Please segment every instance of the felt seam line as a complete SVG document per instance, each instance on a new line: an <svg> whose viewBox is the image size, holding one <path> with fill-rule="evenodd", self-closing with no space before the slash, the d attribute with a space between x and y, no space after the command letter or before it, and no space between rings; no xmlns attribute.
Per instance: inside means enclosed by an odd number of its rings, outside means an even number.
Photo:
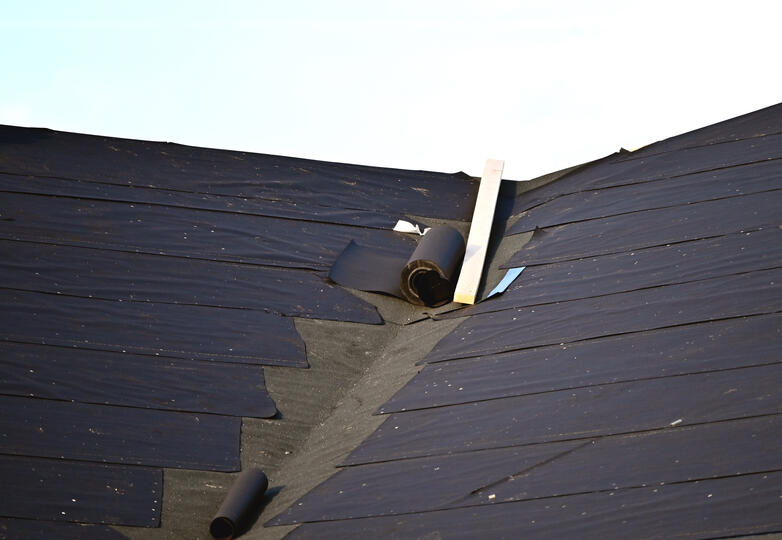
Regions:
<svg viewBox="0 0 782 540"><path fill-rule="evenodd" d="M674 430L687 429L702 426L782 416L781 411L741 416L689 423L680 423L674 426L667 424L663 426L641 429L633 431L624 431L610 432L599 435L591 434L584 437L577 437L554 439L518 444L508 444L493 446L474 447L467 450L447 451L443 453L436 453L406 456L354 463L342 463L338 467L346 470L352 468L440 457L445 458L452 456L466 455L470 453L533 447L544 445L556 445L587 440L586 444L579 446L583 447L594 441L622 437L659 433Z"/></svg>
<svg viewBox="0 0 782 540"><path fill-rule="evenodd" d="M782 364L782 360L778 361L738 366L664 375L605 381L591 384L564 387L519 394L513 394L463 401L427 406L407 407L403 410L399 409L387 410L379 409L376 415L384 415L399 414L416 411L439 409L454 406L476 403L481 403L521 397L541 395L564 391L579 390L590 388L616 385L626 383L640 382L712 373L716 373L776 365Z"/></svg>
<svg viewBox="0 0 782 540"><path fill-rule="evenodd" d="M181 356L170 356L177 353L191 355L195 359L204 361L209 358L226 357L224 358L254 360L257 362L243 363L251 365L280 365L290 367L305 365L299 360L287 362L268 357L217 353L210 353L173 349L157 349L135 345L103 343L94 341L87 342L65 338L59 338L58 342L72 343L71 347L109 352L115 352L119 349L131 350L135 355L137 351L150 351L145 354L162 358L172 358L181 359ZM22 344L34 344L49 345L44 338L37 338L8 333L3 336L1 340ZM92 346L109 347L109 349L97 348ZM258 362L260 360L266 362L276 362L272 364ZM70 348L66 345L59 345L63 347ZM149 354L154 350L156 354Z"/></svg>
<svg viewBox="0 0 782 540"><path fill-rule="evenodd" d="M559 494L494 502L489 504L483 503L470 504L456 507L441 507L416 511L396 512L389 514L378 514L353 518L325 519L279 523L279 525L311 524L341 522L391 516L404 516L473 508L483 508L500 504L509 504L522 503L531 501L552 500L575 496L593 494L607 493L623 491L649 489L653 487L648 484L636 484L609 488ZM689 479L665 482L665 486L676 485L695 484L707 481L757 476L782 472L782 469L770 469L746 473L726 475L698 477Z"/></svg>
<svg viewBox="0 0 782 540"><path fill-rule="evenodd" d="M761 311L733 316L716 318L650 328L590 337L564 342L568 344L612 337L647 332L664 329L681 327L708 322L712 322L773 314L782 312L782 309L774 309L770 311ZM465 356L432 360L424 360L421 364L433 364L441 362L480 357L525 350L561 345L563 342L551 343L493 351L489 353L477 353Z"/></svg>
<svg viewBox="0 0 782 540"><path fill-rule="evenodd" d="M769 267L760 267L749 270L724 274L718 274L705 278L668 282L631 289L625 289L618 291L595 295L563 299L555 300L533 304L525 304L510 306L505 308L487 311L483 311L474 314L470 313L457 317L446 317L449 319L478 316L493 313L500 313L508 311L542 306L591 299L602 298L615 295L659 288L668 286L702 282L718 278L724 278L748 274L765 271L780 269L782 266L771 266ZM524 288L522 283L518 288ZM516 288L510 290L518 290Z"/></svg>
<svg viewBox="0 0 782 540"><path fill-rule="evenodd" d="M27 244L44 245L56 247L86 249L104 252L115 252L129 254L138 254L146 256L167 257L177 259L203 261L208 262L222 264L246 266L256 268L265 268L273 270L278 270L296 272L304 272L317 275L322 277L323 273L323 269L300 266L285 266L257 263L241 260L230 260L212 259L159 252L110 248L111 247L96 246L66 243L58 243L50 241L37 240L22 238L5 237L0 231L0 241L15 242Z"/></svg>
<svg viewBox="0 0 782 540"><path fill-rule="evenodd" d="M286 265L284 261L270 258L267 263L255 263L238 257L234 259L226 258L210 258L208 253L193 252L193 255L182 255L150 250L120 243L104 243L88 240L80 240L76 242L62 243L53 242L50 238L32 234L28 236L11 236L0 232L0 239L6 240L66 247L82 247L128 253L140 253L144 254L174 257L185 259L241 264L263 267L297 270L307 270L318 272L328 268L329 263L320 263L312 261L309 266L299 266L295 264Z"/></svg>
<svg viewBox="0 0 782 540"><path fill-rule="evenodd" d="M597 187L590 189L583 189L574 191L570 191L553 195L548 199L512 215L517 216L526 211L548 203L558 198L569 195L580 193L587 193L600 190L646 184L647 183L680 178L691 175L746 166L769 162L773 161L782 160L782 157L774 157L765 159L702 170L698 170L676 175L674 175L633 182L630 181L623 183ZM526 197L525 196L529 194L534 194L535 189L530 191L523 193L516 198ZM581 170L581 168L562 177L564 178Z"/></svg>
<svg viewBox="0 0 782 540"><path fill-rule="evenodd" d="M540 462L534 464L518 472L506 476L498 480L472 490L469 495L476 495L483 491L513 480L517 477L525 475L534 470L545 466L557 460L581 449L594 443L594 440L585 440L584 443L564 451Z"/></svg>
<svg viewBox="0 0 782 540"><path fill-rule="evenodd" d="M759 139L769 136L779 135L782 131L772 132L726 140L703 144L679 147L655 153L638 156L633 155L659 142L665 141L656 141L629 153L629 156L616 161L619 162L626 162L649 158L672 153L701 148L708 148L720 145L750 140Z"/></svg>
<svg viewBox="0 0 782 540"><path fill-rule="evenodd" d="M248 418L248 416L242 413L234 414L202 410L186 409L173 409L157 407L145 407L137 405L114 403L108 403L104 401L96 401L77 399L56 398L37 395L23 394L17 394L0 391L0 397L24 398L51 402L70 403L74 403L121 409L131 409L145 411L156 411L165 413L203 416L220 417L227 419L242 418Z"/></svg>
<svg viewBox="0 0 782 540"><path fill-rule="evenodd" d="M526 267L544 266L550 264L556 264L595 258L600 257L617 255L648 249L672 246L688 242L715 239L730 235L760 231L770 227L780 227L775 223L765 223L749 228L741 229L709 236L672 241L635 248L623 248L619 251L606 252L602 252L589 255L579 255L572 258L540 261L535 261L525 264ZM519 251L511 257L511 260L520 253Z"/></svg>
<svg viewBox="0 0 782 540"><path fill-rule="evenodd" d="M541 227L542 230L550 228L592 221L611 217L628 215L646 211L651 211L669 208L685 207L692 204L730 199L738 197L763 193L768 193L782 190L782 188L774 188L744 193L711 198L700 200L695 200L680 204L676 204L651 207L610 214L600 215L576 220L559 222ZM531 229L511 233L504 236L507 237L532 231L539 227L530 225Z"/></svg>
<svg viewBox="0 0 782 540"><path fill-rule="evenodd" d="M38 197L49 197L120 204L129 204L146 205L165 208L171 208L201 212L209 212L221 214L253 216L288 221L307 223L311 223L378 230L387 230L386 228L372 225L362 225L339 221L332 221L298 218L286 216L243 211L243 212L218 209L205 207L180 205L149 201L141 201L126 199L116 199L116 198L79 195L47 194L23 190L0 189L1 193L12 193ZM327 207L323 208L332 208L338 210L358 210L370 213L373 211L366 209L347 209L336 207ZM205 193L203 195L215 197L224 197L224 195L217 195ZM248 199L251 197L235 197L241 199ZM193 194L200 194L195 192L185 192ZM108 184L117 187L122 185ZM268 202L277 202L272 199Z"/></svg>

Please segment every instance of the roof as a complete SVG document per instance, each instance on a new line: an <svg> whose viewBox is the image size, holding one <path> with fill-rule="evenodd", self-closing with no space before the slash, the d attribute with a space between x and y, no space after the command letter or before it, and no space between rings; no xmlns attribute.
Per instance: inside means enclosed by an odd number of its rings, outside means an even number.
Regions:
<svg viewBox="0 0 782 540"><path fill-rule="evenodd" d="M782 531L782 409L780 352L782 344L782 247L780 225L782 202L782 106L775 107L658 143L633 153L619 152L515 198L505 226L505 242L524 244L505 261L494 261L504 267L528 266L502 297L439 316L460 323L423 356L421 372L378 409L387 419L340 462L338 471L271 520L270 525L303 523L289 538L513 538L727 536Z"/></svg>
<svg viewBox="0 0 782 540"><path fill-rule="evenodd" d="M183 538L208 534L208 524L233 477L221 474L242 469L241 448L259 447L259 453L245 453L244 462L272 470L328 411L331 402L359 372L353 364L320 366L317 345L304 343L311 333L339 333L339 325L357 325L370 337L386 327L374 306L327 281L328 268L344 246L354 239L393 253L410 248L414 241L389 230L400 215L421 213L462 220L470 211L476 183L466 176L356 166L6 126L0 129L0 244L2 251L0 400L5 414L0 421L0 465L3 471L0 536L83 537L87 530L75 523L126 526L122 533L150 538L149 526ZM268 389L276 365L276 395ZM88 529L99 537L107 528ZM267 433L282 424L282 433Z"/></svg>
<svg viewBox="0 0 782 540"><path fill-rule="evenodd" d="M3 287L0 395L5 413L0 432L2 483L0 534L6 537L202 537L236 470L260 466L269 474L271 492L246 538L400 537L727 536L782 531L781 307L782 104L629 152L624 152L528 183L504 183L499 207L490 277L509 267L527 267L504 294L470 307L432 312L386 297L339 288L326 278L331 263L350 240L396 255L409 252L415 240L389 230L400 217L467 228L478 184L466 175L385 169L14 127L0 128L0 205Z"/></svg>

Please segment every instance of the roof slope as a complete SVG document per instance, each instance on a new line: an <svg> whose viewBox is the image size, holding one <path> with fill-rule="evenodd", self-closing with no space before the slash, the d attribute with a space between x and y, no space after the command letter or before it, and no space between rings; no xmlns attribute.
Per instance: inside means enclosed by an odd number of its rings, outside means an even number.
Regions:
<svg viewBox="0 0 782 540"><path fill-rule="evenodd" d="M509 243L520 233L534 230L531 241L507 261L507 266L529 266L502 297L440 316L463 321L425 357L423 370L380 409L386 422L345 458L339 471L270 521L268 525L304 523L289 538L419 538L716 537L782 531L782 214L782 104L664 141L632 153L620 152L515 198L513 217L504 224Z"/></svg>
<svg viewBox="0 0 782 540"><path fill-rule="evenodd" d="M273 422L285 425L271 397L262 366L308 367L308 353L296 319L330 320L340 324L380 325L383 321L375 307L327 281L326 272L337 254L353 239L396 253L410 249L412 239L389 231L399 216L421 213L459 219L471 209L476 184L467 176L393 170L5 126L0 128L0 356L0 401L4 413L0 421L0 538L113 536L114 530L75 523L159 527L164 499L171 501L170 471L200 470L198 495L175 501L178 507L204 506L197 519L181 519L173 531L177 509L162 516L171 536L202 536L224 490L207 473L239 471L242 430L252 432L252 419L275 417Z"/></svg>

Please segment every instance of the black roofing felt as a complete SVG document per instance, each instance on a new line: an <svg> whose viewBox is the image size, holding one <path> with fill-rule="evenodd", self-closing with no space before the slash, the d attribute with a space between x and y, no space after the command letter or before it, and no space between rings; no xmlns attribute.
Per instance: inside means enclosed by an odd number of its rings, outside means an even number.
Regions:
<svg viewBox="0 0 782 540"><path fill-rule="evenodd" d="M307 271L292 272L286 269L133 253L128 253L98 249L0 240L0 251L3 255L0 265L6 287L41 292L114 300L126 300L262 310L288 316L329 319L375 324L383 323L375 308L332 284L326 283L321 275ZM299 302L291 303L291 291L304 294L297 294Z"/></svg>
<svg viewBox="0 0 782 540"><path fill-rule="evenodd" d="M687 177L685 183L681 177L624 185L609 189L577 192L559 197L543 205L532 208L522 213L509 232L514 233L584 220L705 201L780 189L780 165L773 160L745 165L739 175L733 168L697 173Z"/></svg>
<svg viewBox="0 0 782 540"><path fill-rule="evenodd" d="M477 315L466 320L453 332L441 341L426 358L427 363L562 343L566 343L612 335L656 329L713 320L777 312L782 304L782 287L773 286L782 282L782 268L777 268L664 286L558 303L513 309Z"/></svg>
<svg viewBox="0 0 782 540"><path fill-rule="evenodd" d="M782 132L782 126L780 126L780 105L773 105L734 118L707 126L651 144L632 153L633 157L642 157L697 146L711 145L745 139L755 138Z"/></svg>
<svg viewBox="0 0 782 540"><path fill-rule="evenodd" d="M782 466L782 415L770 416L722 422L594 439L510 447L371 464L343 469L271 522L280 524L414 513L451 508L462 508L583 493L642 487L652 484L672 483L780 470ZM572 414L581 414L577 407Z"/></svg>
<svg viewBox="0 0 782 540"><path fill-rule="evenodd" d="M478 304L440 315L441 318L456 318L514 308L608 295L621 292L701 280L744 272L782 267L782 243L777 242L779 231L773 226L764 229L647 248L556 263L527 267L504 293L490 302Z"/></svg>
<svg viewBox="0 0 782 540"><path fill-rule="evenodd" d="M176 358L187 358L241 363L306 367L304 345L296 332L292 319L256 311L169 304L154 304L146 302L125 302L17 291L0 290L0 324L8 341L35 343L93 349L136 353ZM256 341L259 326L268 337L276 336L261 349Z"/></svg>
<svg viewBox="0 0 782 540"><path fill-rule="evenodd" d="M35 520L14 519L0 518L0 536L7 538L55 538L59 540L105 539L112 540L127 538L109 526L93 525L64 522L47 522Z"/></svg>
<svg viewBox="0 0 782 540"><path fill-rule="evenodd" d="M0 515L6 517L88 523L120 524L150 527L159 524L162 502L162 471L149 468L6 456L0 456L0 477L4 478L0 485Z"/></svg>
<svg viewBox="0 0 782 540"><path fill-rule="evenodd" d="M422 371L378 411L393 414L344 460L342 469L270 521L269 525L305 523L289 537L587 538L717 537L782 531L782 404L779 393L782 359L782 212L782 104L664 141L633 153L622 152L573 170L555 181L518 196L510 213L520 214L508 234L536 229L532 239L505 266L529 266L502 297L440 316L465 320L430 351Z"/></svg>
<svg viewBox="0 0 782 540"><path fill-rule="evenodd" d="M465 241L460 232L450 226L439 226L430 228L417 245L408 255L392 256L375 249L361 246L351 241L335 262L329 273L329 277L335 282L345 286L365 291L379 292L405 299L412 304L434 306L450 303L452 298L465 250Z"/></svg>
<svg viewBox="0 0 782 540"><path fill-rule="evenodd" d="M24 397L2 396L0 406L4 412L0 421L0 432L14 435L0 440L0 452L4 454L180 468L229 471L238 470L240 466L238 453L241 423L240 418L156 410L55 401Z"/></svg>
<svg viewBox="0 0 782 540"><path fill-rule="evenodd" d="M782 189L772 191L674 207L636 212L581 222L577 228L564 225L538 230L526 248L512 257L505 267L551 263L605 254L618 253L678 242L714 237L744 231L756 230L768 225L775 225L779 218L779 209L782 205ZM593 242L584 242L584 238L594 238Z"/></svg>
<svg viewBox="0 0 782 540"><path fill-rule="evenodd" d="M235 213L297 220L385 229L399 217L395 214L350 208L343 209L324 206L310 207L285 201L201 193L193 193L172 189L133 185L104 184L93 181L46 177L42 178L20 174L0 174L4 191L11 193L50 195L100 201L117 201L156 205L165 207L198 209L226 213Z"/></svg>
<svg viewBox="0 0 782 540"><path fill-rule="evenodd" d="M411 514L303 524L287 537L292 540L333 538L362 540L368 538L389 538L394 539L425 538L435 530L442 538L471 540L477 538L516 538L522 530L525 537L558 540L564 538L623 538L644 539L686 536L706 537L744 535L779 530L782 526L782 516L779 512L778 501L782 473L777 472L654 486L612 490L527 501L523 503L497 504Z"/></svg>
<svg viewBox="0 0 782 540"><path fill-rule="evenodd" d="M153 361L147 356L116 352L57 347L24 343L0 342L0 394L100 404L235 416L265 418L274 416L277 409L266 391L263 371L260 366L243 364L164 358ZM224 399L230 388L232 399Z"/></svg>
<svg viewBox="0 0 782 540"><path fill-rule="evenodd" d="M0 125L0 142L4 150L0 168L0 173L179 191L190 194L217 195L250 199L264 208L259 214L275 217L291 217L290 208L300 208L299 217L306 221L318 221L318 211L343 213L357 208L379 214L410 214L449 219L469 219L472 213L475 194L475 183L465 175L403 170L324 162L295 158L200 148L180 145L58 132L45 129L22 129ZM282 215L274 211L278 206L286 209Z"/></svg>
<svg viewBox="0 0 782 540"><path fill-rule="evenodd" d="M782 314L772 314L685 325L538 348L528 349L426 365L418 375L381 408L380 412L387 413L465 403L473 403L505 397L527 395L576 388L585 388L612 383L668 377L775 363L779 361L782 348Z"/></svg>
<svg viewBox="0 0 782 540"><path fill-rule="evenodd" d="M572 440L606 435L667 428L686 410L686 416L677 425L697 424L737 418L782 413L782 394L777 391L782 385L782 364L771 365L664 378L625 382L496 399L394 414L344 462L350 465L414 457L471 451L483 448L514 446L561 440ZM650 407L639 409L637 403L649 403Z"/></svg>
<svg viewBox="0 0 782 540"><path fill-rule="evenodd" d="M82 527L75 522L156 527L160 522L162 500L162 467L215 471L239 471L241 417L270 418L278 411L266 387L262 365L307 368L306 351L293 317L371 324L383 323L376 309L328 280L326 273L338 254L354 239L391 254L408 253L416 241L389 229L409 213L457 220L472 213L477 183L468 176L376 168L31 129L0 126L0 387L3 416L0 427L1 474L0 537L102 537L107 529Z"/></svg>
<svg viewBox="0 0 782 540"><path fill-rule="evenodd" d="M287 220L242 214L229 214L185 208L176 208L120 202L97 201L12 193L4 193L4 224L1 237L10 240L99 248L109 250L157 254L207 260L245 263L285 268L326 270L351 238L378 245L390 253L406 252L413 243L410 239L390 231L297 220Z"/></svg>
<svg viewBox="0 0 782 540"><path fill-rule="evenodd" d="M753 164L782 158L782 133L772 134L718 144L698 143L681 149L644 156L642 149L637 158L635 153L617 153L588 165L554 182L541 187L518 199L514 207L519 213L564 195L661 180L682 178L681 185L685 185L690 175ZM774 107L778 122L779 107Z"/></svg>

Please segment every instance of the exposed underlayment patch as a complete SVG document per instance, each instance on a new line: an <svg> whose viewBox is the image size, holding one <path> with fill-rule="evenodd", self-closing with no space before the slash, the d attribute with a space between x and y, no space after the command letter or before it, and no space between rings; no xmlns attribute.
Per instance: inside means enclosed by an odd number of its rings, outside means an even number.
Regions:
<svg viewBox="0 0 782 540"><path fill-rule="evenodd" d="M247 538L279 538L286 532L285 528L261 528L260 524L271 518L298 498L336 472L336 466L363 440L380 424L383 418L371 415L373 411L416 373L415 362L456 325L453 321L425 321L412 325L395 328L389 341L374 353L375 361L350 390L341 400L330 416L317 425L292 459L284 463L278 474L272 474L270 481L271 487L285 485L262 512L257 526L248 534Z"/></svg>
<svg viewBox="0 0 782 540"><path fill-rule="evenodd" d="M309 369L299 370L271 367L265 369L267 385L279 408L279 417L270 420L244 419L242 430L242 467L261 467L269 477L269 488L265 506L246 538L282 538L288 527L264 528L260 525L310 489L336 472L336 466L383 421L371 413L409 380L417 371L415 364L435 343L456 326L456 321L426 321L413 325L360 325L300 319L296 322L298 330L306 344ZM132 538L208 538L209 522L236 476L206 472L166 470L166 488L163 504L164 525L162 529L118 528ZM385 303L399 300L371 294L383 313ZM197 505L184 503L197 499Z"/></svg>

